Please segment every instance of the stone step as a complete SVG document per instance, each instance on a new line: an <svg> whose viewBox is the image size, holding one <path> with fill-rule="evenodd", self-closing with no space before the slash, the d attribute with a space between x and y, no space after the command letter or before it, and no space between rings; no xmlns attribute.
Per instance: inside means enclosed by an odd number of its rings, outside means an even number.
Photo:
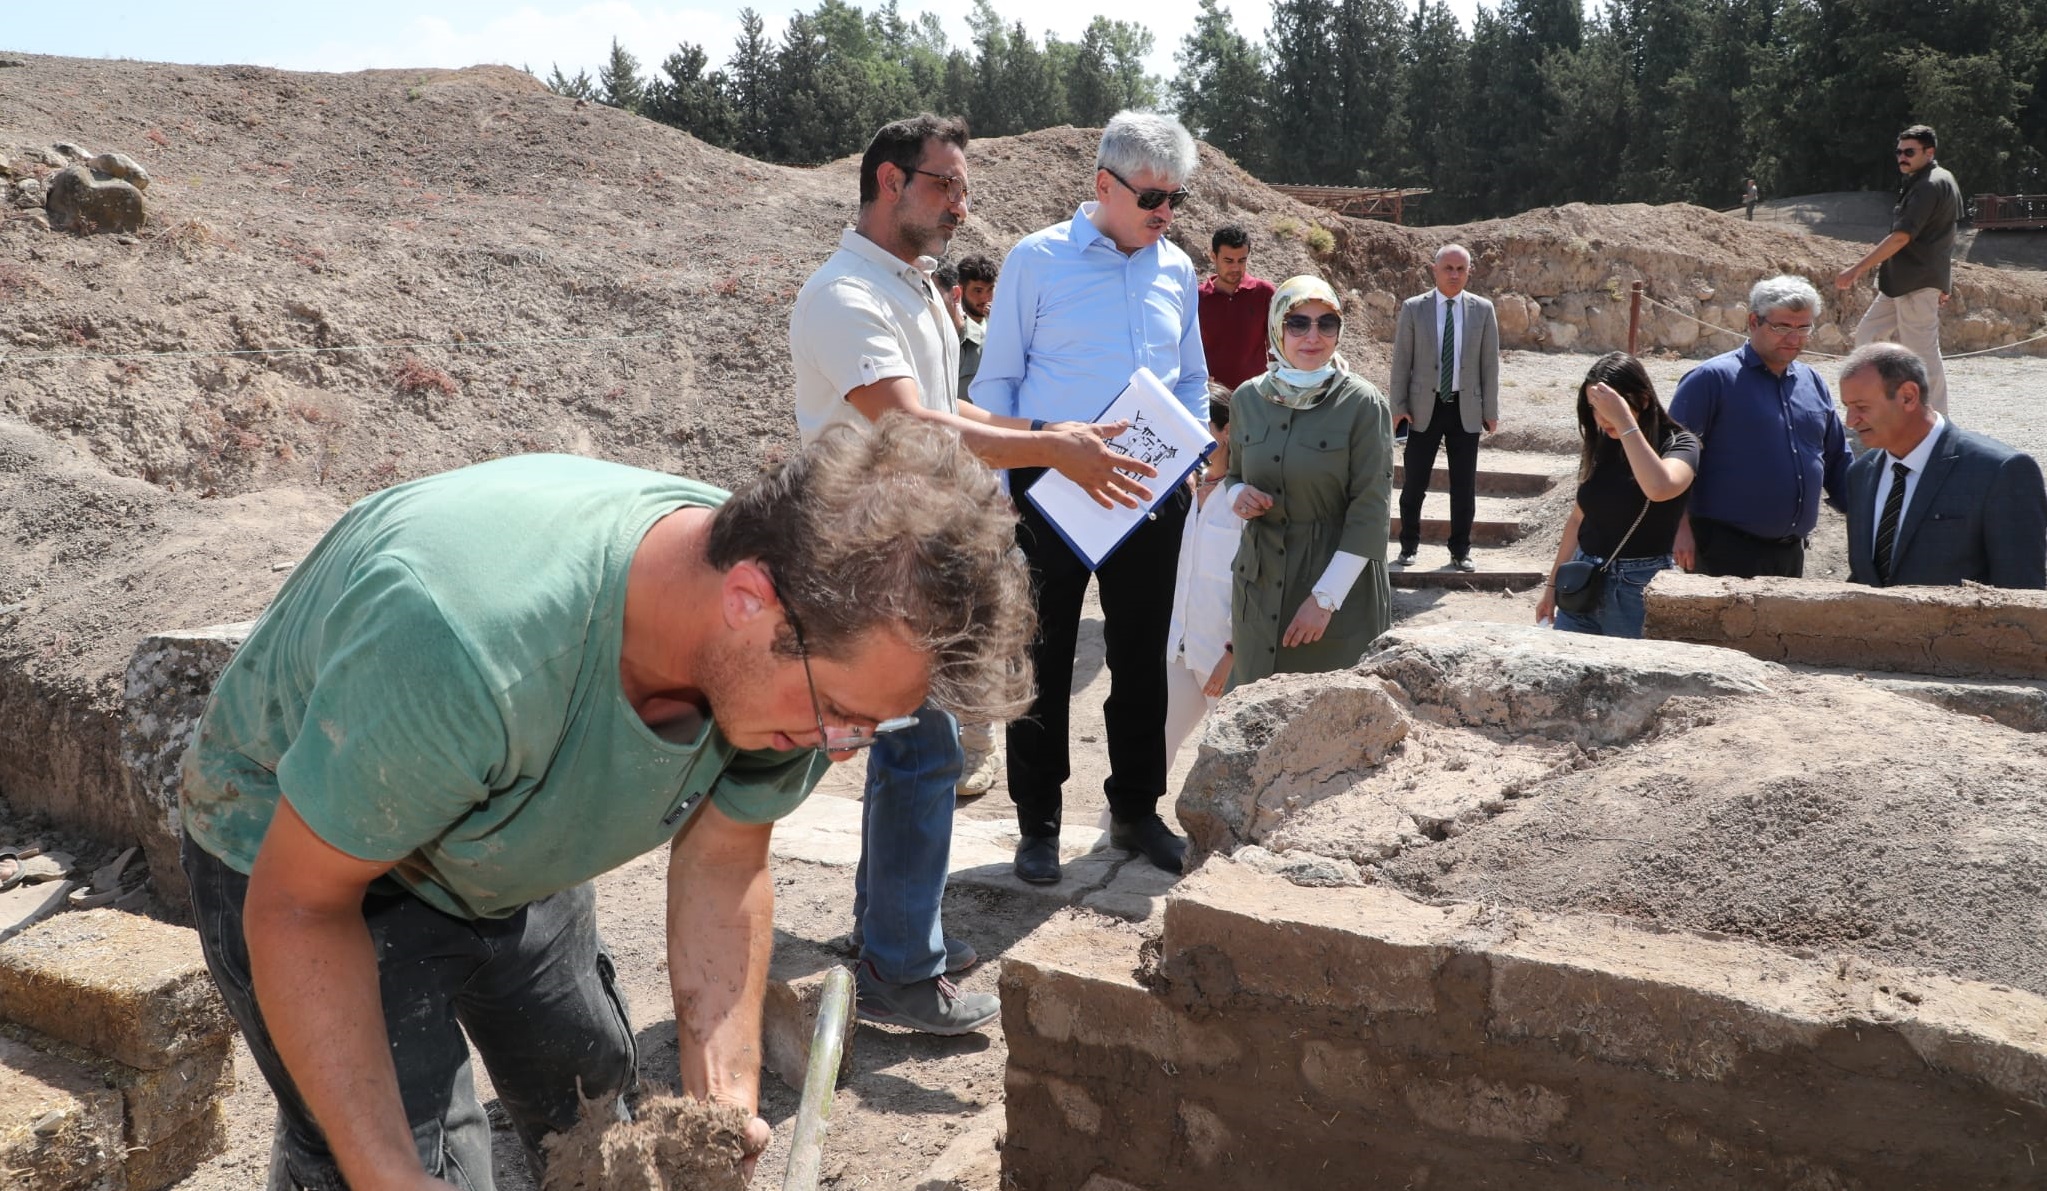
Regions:
<svg viewBox="0 0 2047 1191"><path fill-rule="evenodd" d="M1531 590L1546 581L1546 572L1527 568L1525 562L1504 564L1512 569L1493 569L1482 552L1474 550L1474 559L1481 569L1470 573L1456 571L1446 567L1434 569L1390 567L1389 574L1392 588L1405 590L1504 591L1518 592Z"/></svg>
<svg viewBox="0 0 2047 1191"><path fill-rule="evenodd" d="M1538 453L1488 451L1481 449L1480 466L1476 476L1476 493L1481 496L1510 497L1528 497L1544 494L1572 472L1573 461L1557 456ZM1449 489L1448 466L1440 459L1430 475L1430 491L1447 493ZM1396 494L1405 483L1405 466L1396 462L1394 480Z"/></svg>
<svg viewBox="0 0 2047 1191"><path fill-rule="evenodd" d="M1503 546L1519 541L1526 533L1515 502L1504 498L1480 496L1477 500L1470 540L1474 546ZM1430 492L1424 501L1421 522L1421 539L1423 543L1440 545L1448 540L1450 529L1450 499L1447 493ZM1389 521L1389 541L1397 546L1400 530L1400 519L1397 509Z"/></svg>

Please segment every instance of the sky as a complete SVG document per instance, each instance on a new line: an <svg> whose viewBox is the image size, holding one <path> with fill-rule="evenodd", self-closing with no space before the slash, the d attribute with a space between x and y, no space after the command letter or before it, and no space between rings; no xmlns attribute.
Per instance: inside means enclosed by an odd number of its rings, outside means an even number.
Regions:
<svg viewBox="0 0 2047 1191"><path fill-rule="evenodd" d="M89 17L62 4L0 0L0 51L202 64L245 64L289 70L348 71L371 68L462 67L487 62L529 67L544 77L556 63L569 75L586 68L593 78L614 37L651 72L683 40L698 43L718 65L728 57L739 27L737 14L749 0L556 0L364 0L344 5L321 0L255 3L238 0L115 0L91 6ZM1176 71L1172 56L1192 27L1198 6L1192 0L1103 8L1098 0L994 0L994 8L1009 21L1022 17L1033 34L1075 41L1097 13L1144 24L1156 35L1150 70L1167 79ZM966 44L968 0L898 0L905 15L927 10L939 12L954 46ZM1239 31L1259 41L1269 20L1270 0L1223 0ZM789 14L816 8L816 0L750 0L777 37ZM1467 29L1479 0L1449 0ZM852 0L859 7L873 9L875 0Z"/></svg>

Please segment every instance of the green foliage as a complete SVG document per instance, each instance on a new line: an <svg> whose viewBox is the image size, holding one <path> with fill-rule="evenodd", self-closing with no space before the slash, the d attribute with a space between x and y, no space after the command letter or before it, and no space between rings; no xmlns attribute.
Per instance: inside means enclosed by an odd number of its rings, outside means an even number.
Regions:
<svg viewBox="0 0 2047 1191"><path fill-rule="evenodd" d="M1137 22L1096 16L1076 41L1037 36L986 0L972 0L964 45L950 45L938 15L903 16L898 0L865 10L846 0L819 0L776 32L751 8L721 69L697 44L678 45L650 78L617 42L597 78L553 70L546 83L559 94L617 105L757 158L809 164L859 152L879 125L924 110L967 115L977 137L1009 135L1065 123L1098 127L1118 110L1170 104L1193 131L1258 176L1280 183L1430 187L1432 194L1409 210L1434 221L1460 221L1568 202L1686 201L1728 209L1752 176L1766 195L1896 187L1892 139L1907 124L1924 121L1940 131L1940 158L1969 192L2047 192L2047 4L2028 0L1603 0L1589 13L1579 0L1491 0L1464 29L1444 0L1274 0L1262 41L1237 30L1222 0L1199 0L1194 29L1180 42L1169 87L1144 71L1154 34ZM1273 230L1308 238L1313 230L1282 218Z"/></svg>

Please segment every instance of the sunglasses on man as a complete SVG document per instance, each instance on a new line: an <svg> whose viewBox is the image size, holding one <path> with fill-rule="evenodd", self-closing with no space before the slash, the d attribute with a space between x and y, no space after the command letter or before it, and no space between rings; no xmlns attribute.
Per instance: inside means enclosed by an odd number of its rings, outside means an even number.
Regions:
<svg viewBox="0 0 2047 1191"><path fill-rule="evenodd" d="M1103 166L1106 172L1126 189L1131 191L1136 197L1135 202L1140 209L1148 211L1156 210L1161 204L1168 204L1176 212L1190 196L1190 192L1184 188L1171 191L1150 188L1138 189L1114 170Z"/></svg>
<svg viewBox="0 0 2047 1191"><path fill-rule="evenodd" d="M1342 326L1342 317L1335 313L1325 313L1315 318L1302 314L1289 314L1283 317L1282 324L1286 333L1297 335L1304 335L1313 327L1326 337L1335 337L1340 333Z"/></svg>

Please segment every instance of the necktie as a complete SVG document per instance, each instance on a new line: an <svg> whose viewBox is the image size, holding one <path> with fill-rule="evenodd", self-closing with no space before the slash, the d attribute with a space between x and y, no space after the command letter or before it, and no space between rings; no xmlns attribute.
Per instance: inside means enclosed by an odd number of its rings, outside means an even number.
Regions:
<svg viewBox="0 0 2047 1191"><path fill-rule="evenodd" d="M1894 461L1892 483L1886 498L1877 533L1874 556L1875 568L1880 579L1887 584L1890 578L1896 534L1903 509L1906 483L1911 470L1901 461Z"/></svg>
<svg viewBox="0 0 2047 1191"><path fill-rule="evenodd" d="M1447 402L1452 399L1455 355L1454 332L1454 301L1445 301L1443 330L1441 337L1441 352L1438 389L1437 394L1440 401Z"/></svg>

